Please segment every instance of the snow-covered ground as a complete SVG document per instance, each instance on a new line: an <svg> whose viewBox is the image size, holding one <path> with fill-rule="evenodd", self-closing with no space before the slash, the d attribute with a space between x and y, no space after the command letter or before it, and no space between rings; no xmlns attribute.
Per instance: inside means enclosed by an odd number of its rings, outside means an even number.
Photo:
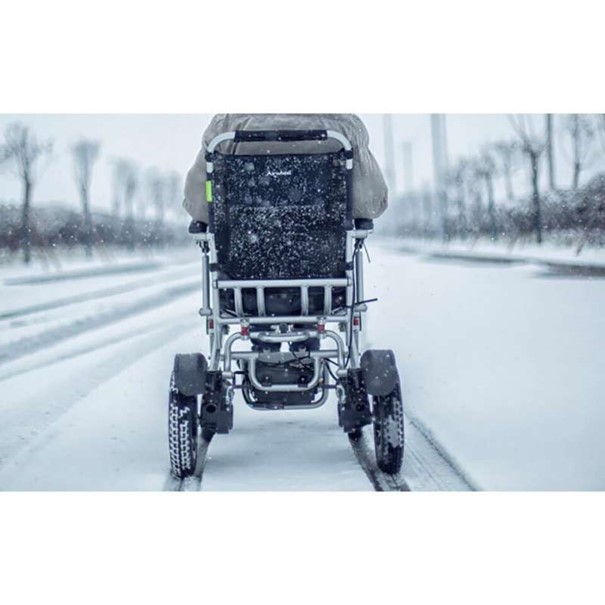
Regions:
<svg viewBox="0 0 605 605"><path fill-rule="evenodd" d="M603 371L605 334L605 280L554 276L539 266L460 261L375 249L371 272L372 294L379 296L370 321L370 332L375 343L394 347L404 379L407 409L425 425L479 488L494 490L562 490L605 489L605 441L601 435L605 426L605 375Z"/></svg>
<svg viewBox="0 0 605 605"><path fill-rule="evenodd" d="M95 284L91 289L90 284L77 282L65 284L60 288L61 296L56 299L57 293L48 292L51 288L16 287L5 289L12 290L7 309L0 312L0 361L11 360L78 334L82 331L112 323L122 317L134 316L150 308L170 304L173 297L199 290L199 273L191 263L185 266L156 271L154 276L103 287L102 282L106 282L107 278L84 280ZM40 292L32 305L31 292ZM90 289L81 291L81 285L88 285ZM55 297L49 301L43 299L51 294ZM18 305L19 298L28 302Z"/></svg>
<svg viewBox="0 0 605 605"><path fill-rule="evenodd" d="M5 279L45 279L67 277L87 272L100 274L104 272L111 273L126 272L130 269L147 266L151 267L166 264L172 264L177 258L191 258L191 248L186 247L161 250L141 250L127 251L122 248L113 248L108 246L96 248L93 257L89 258L80 246L72 250L59 248L55 251L48 251L42 253L34 247L30 265L23 265L21 252L8 255L0 253L0 278Z"/></svg>
<svg viewBox="0 0 605 605"><path fill-rule="evenodd" d="M496 241L491 241L484 239L476 241L463 241L457 240L446 243L433 239L388 237L383 239L383 244L393 248L433 254L501 260L542 263L555 263L563 265L590 265L600 267L605 267L605 249L586 246L578 253L577 246L565 245L559 245L554 242L547 241L540 245L530 242L519 242L513 243L504 239Z"/></svg>
<svg viewBox="0 0 605 605"><path fill-rule="evenodd" d="M368 296L380 297L372 307L366 335L373 347L395 349L403 376L406 405L414 424L408 423L403 477L411 489L468 489L445 459L452 458L476 487L484 489L605 489L605 445L599 434L605 418L600 401L605 379L601 370L605 323L601 311L605 302L605 281L549 277L537 266L459 263L397 252L374 241L370 246L372 261L367 270ZM195 249L186 258L136 273L17 285L0 285L0 348L10 352L12 342L22 347L21 355L0 359L0 490L157 490L169 488L166 434L167 383L174 354L207 346L198 314L199 294L193 290L198 273ZM259 412L248 409L238 395L232 434L217 436L208 449L201 490L370 490L372 486L338 425L334 401L315 411ZM1 318L2 314L21 310L37 302L55 304L52 309L29 312L22 316ZM73 329L64 339L51 339L66 324ZM79 295L87 300L68 302Z"/></svg>

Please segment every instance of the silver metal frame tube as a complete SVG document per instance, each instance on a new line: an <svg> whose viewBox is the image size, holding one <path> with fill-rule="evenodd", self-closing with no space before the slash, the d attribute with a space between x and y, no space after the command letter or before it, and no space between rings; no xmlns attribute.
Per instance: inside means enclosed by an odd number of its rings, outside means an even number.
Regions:
<svg viewBox="0 0 605 605"><path fill-rule="evenodd" d="M200 309L200 314L205 317L212 315L212 310L210 306L210 280L208 256L208 252L204 250L202 257L202 309Z"/></svg>
<svg viewBox="0 0 605 605"><path fill-rule="evenodd" d="M363 261L363 250L360 249L357 253L356 258L356 285L357 299L356 303L359 301L363 301L365 296L364 293L364 284Z"/></svg>
<svg viewBox="0 0 605 605"><path fill-rule="evenodd" d="M235 131L231 131L229 132L221 133L211 140L208 146L207 151L212 154L221 143L235 139ZM326 130L327 136L340 142L345 150L349 152L352 148L352 145L348 138L338 131ZM346 169L351 170L353 166L353 159L347 159L346 164ZM206 170L210 175L213 171L213 163L208 161Z"/></svg>
<svg viewBox="0 0 605 605"><path fill-rule="evenodd" d="M258 314L263 317L266 313L265 306L265 299L264 288L259 287L256 290L257 304Z"/></svg>
<svg viewBox="0 0 605 605"><path fill-rule="evenodd" d="M301 315L308 315L309 309L309 290L307 286L301 286Z"/></svg>
<svg viewBox="0 0 605 605"><path fill-rule="evenodd" d="M319 319L324 319L326 323L341 323L349 321L349 312L343 312L342 314L338 314L326 316L322 315L294 316L246 316L245 319L249 321L251 325L274 325L282 323L291 324L312 324L317 323ZM236 325L240 324L243 317L227 316L222 316L215 320L217 325Z"/></svg>
<svg viewBox="0 0 605 605"><path fill-rule="evenodd" d="M297 287L347 287L350 283L350 278L345 278L323 279L297 279L275 280L220 280L216 283L219 289L250 288L261 288L265 289L270 288Z"/></svg>
<svg viewBox="0 0 605 605"><path fill-rule="evenodd" d="M223 142L235 139L235 131L220 134L210 141L207 149L208 153L213 153L217 146ZM206 162L206 174L212 174L214 169L213 162Z"/></svg>
<svg viewBox="0 0 605 605"><path fill-rule="evenodd" d="M318 334L317 330L312 330L296 331L284 333L274 332L261 332L254 334L254 338L262 342L271 343L296 342L303 342L311 338L316 338Z"/></svg>

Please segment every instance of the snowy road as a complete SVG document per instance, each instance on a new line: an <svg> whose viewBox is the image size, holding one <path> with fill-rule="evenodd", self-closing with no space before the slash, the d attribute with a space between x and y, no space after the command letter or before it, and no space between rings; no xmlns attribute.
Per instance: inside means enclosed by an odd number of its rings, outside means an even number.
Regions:
<svg viewBox="0 0 605 605"><path fill-rule="evenodd" d="M236 408L235 429L229 436L217 436L208 449L202 481L179 485L169 478L166 444L166 386L174 352L204 349L205 341L197 312L198 296L191 288L197 271L194 264L137 275L100 276L63 282L60 292L54 283L33 280L30 285L4 286L0 314L0 353L5 352L0 367L0 490L159 490L163 489L242 490L358 490L387 489L469 489L462 480L415 428L408 424L409 437L404 477L387 482L375 466L369 432L355 451L338 427L334 401L315 411L253 412L240 400Z"/></svg>
<svg viewBox="0 0 605 605"><path fill-rule="evenodd" d="M408 411L424 425L475 485L486 490L605 490L605 408L603 404L605 340L605 279L568 275L540 265L475 262L470 259L438 258L421 254L400 254L391 249L375 247L370 295L380 296L370 320L371 337L382 344L397 336L393 344L404 379L404 394Z"/></svg>
<svg viewBox="0 0 605 605"><path fill-rule="evenodd" d="M84 335L49 351L42 360L39 354L20 360L20 372L13 363L13 376L2 382L3 392L16 394L3 403L0 436L0 488L15 490L151 490L179 488L169 481L166 442L166 382L174 351L195 350L200 336L190 327L196 323L195 297L188 297L160 311L149 312L137 318L137 326L130 320L116 324L112 329ZM370 490L373 486L360 466L345 436L338 427L335 406L328 405L317 410L268 413L252 411L240 401L236 409L235 429L229 436L217 436L209 448L202 483L202 490ZM415 474L410 466L412 489L441 489L449 484L441 484L419 464ZM433 451L428 460L437 468L441 460ZM144 330L153 321L162 327ZM408 455L413 457L414 446L411 442ZM52 363L51 352L60 360ZM39 397L42 383L44 396Z"/></svg>
<svg viewBox="0 0 605 605"><path fill-rule="evenodd" d="M605 385L600 366L605 325L599 311L605 303L605 282L598 280L549 279L533 266L461 264L396 253L374 244L368 275L368 296L378 296L366 329L371 346L395 349L404 379L404 400L414 422L408 421L403 476L395 486L375 471L369 430L354 449L338 427L334 400L313 411L261 412L250 410L237 395L234 430L227 436L218 435L209 447L201 481L179 486L169 480L166 440L166 392L173 354L207 348L197 314L198 296L192 289L197 271L195 264L162 269L143 275L97 277L64 282L59 293L55 284L1 287L2 313L35 302L56 302L69 296L80 298L27 314L27 327L10 318L0 320L0 350L10 351L10 343L41 335L45 338L0 362L0 490L160 490L164 489L241 490L357 490L390 489L432 490L503 489L603 489L605 450L600 434L605 418L599 401ZM47 337L53 329L76 322L82 327L55 341ZM86 296L102 289L106 296Z"/></svg>

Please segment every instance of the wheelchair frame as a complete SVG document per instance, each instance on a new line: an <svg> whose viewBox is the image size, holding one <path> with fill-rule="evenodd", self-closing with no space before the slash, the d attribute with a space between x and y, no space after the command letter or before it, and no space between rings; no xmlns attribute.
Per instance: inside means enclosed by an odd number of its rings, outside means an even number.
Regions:
<svg viewBox="0 0 605 605"><path fill-rule="evenodd" d="M344 278L324 279L235 280L219 279L217 268L217 255L213 233L195 233L192 237L202 250L202 306L199 312L206 320L211 350L207 370L221 373L223 378L230 382L230 399L238 387L232 367L233 361L244 360L248 363L248 377L253 387L264 392L298 392L319 388L320 397L309 405L288 405L287 409L314 408L324 404L330 388L338 388L337 384L331 384L326 360L336 361L335 376L341 379L347 378L347 368L356 369L360 367L359 335L362 327L362 314L368 310L364 299L363 256L363 243L372 229L351 229L346 232L346 269ZM254 339L267 343L286 343L301 342L311 338L333 341L334 348L307 352L313 361L313 378L306 384L282 384L262 385L256 377L256 362L273 358L276 354L252 351L235 351L232 346L239 341L250 341L250 327L279 326L288 325L287 331L260 331L254 333ZM300 289L301 315L266 316L265 292L267 288L287 288ZM309 289L318 287L324 289L324 314L309 314ZM244 289L256 289L258 316L250 317L244 315L242 291ZM352 145L341 133L327 130L323 139L331 138L339 141L350 155L346 161L346 170L353 171ZM220 312L219 299L221 290L233 292L236 317ZM346 288L346 309L336 312L332 308L332 288ZM208 160L220 144L246 134L233 132L222 133L212 140L208 147ZM284 133L274 132L276 141L290 140L296 130ZM214 167L212 161L207 161L207 182L211 182ZM341 333L325 328L329 323L338 323ZM238 325L240 330L224 339L231 326ZM306 329L291 329L292 324L309 324ZM296 138L296 140L313 140L319 131L311 131L309 139ZM348 335L347 340L340 336L343 332Z"/></svg>
<svg viewBox="0 0 605 605"><path fill-rule="evenodd" d="M371 350L360 353L360 332L368 301L364 300L363 247L373 228L356 228L349 212L346 226L344 278L252 280L224 279L219 276L212 210L210 214L210 232L190 232L202 251L202 306L198 313L205 318L210 342L209 360L201 353L176 354L171 378L168 405L168 440L172 474L179 479L192 475L197 469L199 437L208 445L215 434L228 433L233 427L233 399L235 390L240 388L247 404L256 409L302 409L319 407L326 402L330 389L336 390L339 425L352 442L362 439L364 426L372 424L377 464L380 470L392 476L400 472L404 449L404 428L401 383L393 350ZM349 211L351 207L351 178L353 166L353 155L351 143L339 132L322 131L240 131L221 134L210 143L207 152L207 201L212 202L212 182L214 151L224 141L296 141L336 139L344 146L347 174ZM333 346L325 349L309 350L300 358L294 353L234 349L234 344L252 339L269 344L305 342L311 339L330 340ZM297 288L300 294L301 315L268 315L265 294L268 288ZM310 312L310 288L324 288L324 313ZM275 382L267 368L286 368L293 362L300 362L292 380L287 371L277 377L291 379L289 383ZM244 289L256 291L256 316L247 316L244 311ZM235 316L220 310L221 291L232 292ZM332 308L332 292L334 288L345 289L344 307ZM233 371L233 362L239 362L247 371ZM257 376L257 367L269 373L260 381ZM327 329L327 324L338 324L339 331ZM284 401L279 402L279 393L284 393ZM240 330L228 335L233 326ZM329 367L329 363L336 366L334 374ZM237 385L237 375L245 378ZM309 396L296 397L298 392ZM265 400L257 398L259 391Z"/></svg>

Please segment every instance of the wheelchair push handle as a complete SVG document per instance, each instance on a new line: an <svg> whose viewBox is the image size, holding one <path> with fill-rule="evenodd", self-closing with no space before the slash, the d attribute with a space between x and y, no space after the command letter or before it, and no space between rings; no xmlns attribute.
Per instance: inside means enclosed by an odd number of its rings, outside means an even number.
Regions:
<svg viewBox="0 0 605 605"><path fill-rule="evenodd" d="M292 130L242 131L235 131L234 142L260 142L264 141L279 142L306 141L322 141L327 140L328 136L327 130Z"/></svg>
<svg viewBox="0 0 605 605"><path fill-rule="evenodd" d="M346 153L346 166L350 171L353 167L353 150L352 145L348 138L339 132L331 130L256 130L244 131L238 130L221 133L209 142L206 151L206 168L207 174L211 174L214 170L213 159L213 155L218 146L222 143L232 141L236 143L241 142L247 142L270 141L274 142L309 141L324 141L330 139L335 139L341 144Z"/></svg>

